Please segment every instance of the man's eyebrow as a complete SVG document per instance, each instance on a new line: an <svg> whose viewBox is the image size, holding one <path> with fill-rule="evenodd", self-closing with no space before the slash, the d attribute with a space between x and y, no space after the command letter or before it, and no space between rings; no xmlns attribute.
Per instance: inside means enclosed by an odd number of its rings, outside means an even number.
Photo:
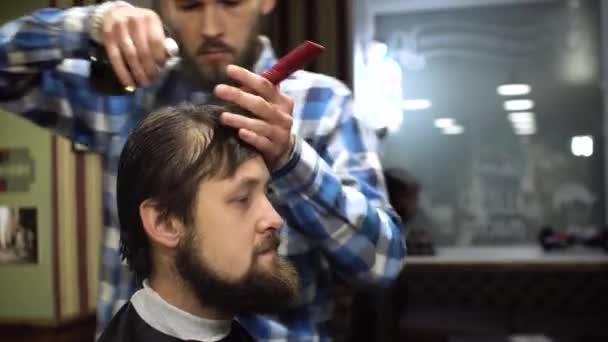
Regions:
<svg viewBox="0 0 608 342"><path fill-rule="evenodd" d="M262 184L264 185L264 189L268 187L271 180L270 178L265 179L258 177L245 176L238 179L236 181L232 187L233 189L237 190L246 189L250 189L254 188L259 185Z"/></svg>

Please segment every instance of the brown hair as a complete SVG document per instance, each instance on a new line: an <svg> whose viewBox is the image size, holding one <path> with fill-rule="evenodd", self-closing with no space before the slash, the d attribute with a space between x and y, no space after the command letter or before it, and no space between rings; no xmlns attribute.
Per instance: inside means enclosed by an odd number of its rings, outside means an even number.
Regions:
<svg viewBox="0 0 608 342"><path fill-rule="evenodd" d="M117 202L120 227L120 253L141 281L150 275L151 267L148 239L144 230L139 213L139 206L145 200L154 199L164 218L175 217L187 225L193 223L193 209L199 183L206 179L231 177L242 163L258 155L257 151L240 140L236 130L219 123L219 116L224 110L249 116L247 112L239 108L211 105L203 105L199 106L185 104L174 107L167 107L154 112L145 117L131 133L120 156L117 180Z"/></svg>

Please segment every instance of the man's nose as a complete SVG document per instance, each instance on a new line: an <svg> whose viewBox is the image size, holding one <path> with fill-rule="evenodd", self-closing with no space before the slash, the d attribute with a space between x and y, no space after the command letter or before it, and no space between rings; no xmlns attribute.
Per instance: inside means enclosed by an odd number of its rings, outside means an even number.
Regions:
<svg viewBox="0 0 608 342"><path fill-rule="evenodd" d="M268 229L275 230L282 228L284 224L284 220L275 209L272 204L269 200L265 200L264 209L263 208L264 216L261 222L263 223L259 226L263 231Z"/></svg>
<svg viewBox="0 0 608 342"><path fill-rule="evenodd" d="M209 38L218 37L223 34L223 21L219 10L216 5L209 5L205 10L203 20L202 30L201 34L205 37Z"/></svg>

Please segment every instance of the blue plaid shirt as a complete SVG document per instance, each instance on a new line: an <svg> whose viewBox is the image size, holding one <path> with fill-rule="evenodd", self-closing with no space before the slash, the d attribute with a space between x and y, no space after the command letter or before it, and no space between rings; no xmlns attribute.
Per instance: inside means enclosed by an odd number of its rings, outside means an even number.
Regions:
<svg viewBox="0 0 608 342"><path fill-rule="evenodd" d="M361 285L386 285L397 275L401 268L405 252L398 218L387 203L379 159L375 149L375 136L361 127L354 117L352 95L348 88L334 78L299 70L281 84L281 89L295 101L293 129L297 136L295 150L286 166L273 173L271 186L277 194L276 207L287 223L287 227L281 230L282 243L279 252L289 258L299 271L301 288L299 298L290 309L276 316L256 316L238 317L243 324L258 340L279 341L326 341L331 339L328 324L332 314L333 302L329 291L333 276L337 274ZM117 161L129 131L144 114L163 105L172 105L182 101L205 102L209 95L192 88L176 68L169 68L156 85L125 96L100 96L89 83L89 55L93 47L89 34L90 16L94 7L75 7L66 10L46 9L5 24L0 30L0 99L3 109L17 114L86 146L103 155L104 177L104 227L98 307L99 327L103 326L136 290L134 277L120 258L118 223L115 196ZM261 37L264 48L254 70L259 73L271 66L276 59L267 39Z"/></svg>

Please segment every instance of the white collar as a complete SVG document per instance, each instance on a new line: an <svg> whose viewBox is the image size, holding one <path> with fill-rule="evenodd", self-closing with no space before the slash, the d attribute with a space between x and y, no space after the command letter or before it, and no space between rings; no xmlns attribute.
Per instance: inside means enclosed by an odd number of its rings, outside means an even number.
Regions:
<svg viewBox="0 0 608 342"><path fill-rule="evenodd" d="M143 288L137 291L131 298L132 305L143 321L155 329L167 335L175 337L182 340L194 340L208 342L213 342L218 341L226 337L230 332L231 324L231 320L211 320L198 317L182 310L170 304L160 297L161 296L150 287L146 279L143 283Z"/></svg>

